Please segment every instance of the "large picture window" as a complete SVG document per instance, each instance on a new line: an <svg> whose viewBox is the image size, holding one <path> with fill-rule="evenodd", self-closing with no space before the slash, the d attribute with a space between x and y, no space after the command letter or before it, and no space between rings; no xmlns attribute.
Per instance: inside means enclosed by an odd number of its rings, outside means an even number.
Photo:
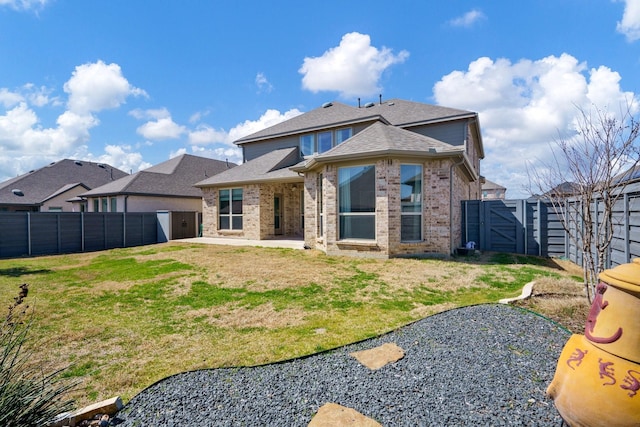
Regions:
<svg viewBox="0 0 640 427"><path fill-rule="evenodd" d="M227 189L219 190L219 229L236 230L241 230L243 226L243 191L240 187L235 189Z"/></svg>
<svg viewBox="0 0 640 427"><path fill-rule="evenodd" d="M338 172L339 222L339 239L362 239L375 240L375 206L376 202L375 191L375 167L372 165L340 168Z"/></svg>
<svg viewBox="0 0 640 427"><path fill-rule="evenodd" d="M418 241L422 240L422 182L423 170L421 165L408 165L401 165L401 241Z"/></svg>

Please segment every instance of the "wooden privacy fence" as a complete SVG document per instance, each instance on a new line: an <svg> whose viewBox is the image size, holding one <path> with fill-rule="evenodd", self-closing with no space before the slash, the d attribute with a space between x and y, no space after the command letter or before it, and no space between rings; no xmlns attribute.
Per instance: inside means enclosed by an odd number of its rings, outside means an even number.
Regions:
<svg viewBox="0 0 640 427"><path fill-rule="evenodd" d="M80 213L64 212L60 213L40 212L0 212L0 258L93 251L158 243L158 222L156 213Z"/></svg>
<svg viewBox="0 0 640 427"><path fill-rule="evenodd" d="M560 218L551 204L538 199L524 200L495 200L487 201L471 200L462 202L462 244L472 241L476 243L476 247L481 250L566 258L582 266L582 256L574 241L570 240L563 226ZM607 268L630 262L636 257L640 257L640 183L627 186L613 209L614 224L613 229L613 238L607 256ZM595 202L591 207L596 222L601 220L603 212L602 202ZM575 209L577 203L573 200L568 200L565 209ZM584 225L572 223L570 226L573 230Z"/></svg>

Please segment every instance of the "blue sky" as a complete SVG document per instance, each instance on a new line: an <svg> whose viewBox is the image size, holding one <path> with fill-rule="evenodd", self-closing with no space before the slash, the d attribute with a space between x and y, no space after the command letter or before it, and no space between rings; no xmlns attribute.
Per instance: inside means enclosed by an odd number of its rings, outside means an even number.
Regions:
<svg viewBox="0 0 640 427"><path fill-rule="evenodd" d="M476 111L480 116L486 154L480 172L488 179L508 187L508 197L522 197L528 180L526 168L548 158L554 140L571 132L579 109L596 107L613 111L628 103L637 112L640 87L640 0L414 1L239 1L25 0L0 0L0 182L62 158L105 162L131 173L184 153L240 162L240 153L232 141L333 100L357 106L358 96L364 102L398 98Z"/></svg>

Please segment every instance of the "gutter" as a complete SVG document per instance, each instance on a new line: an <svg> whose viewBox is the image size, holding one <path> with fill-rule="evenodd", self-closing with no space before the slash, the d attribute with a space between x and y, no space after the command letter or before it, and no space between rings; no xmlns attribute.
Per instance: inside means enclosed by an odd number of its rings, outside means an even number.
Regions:
<svg viewBox="0 0 640 427"><path fill-rule="evenodd" d="M436 148L432 148L428 151L420 150L415 151L403 150L390 150L386 149L376 151L342 154L331 156L316 156L309 159L307 163L301 166L290 167L289 169L293 171L300 172L311 170L316 166L322 164L339 162L343 161L360 160L393 156L400 157L440 158L460 156L464 156L464 151L460 149L448 150L439 150Z"/></svg>

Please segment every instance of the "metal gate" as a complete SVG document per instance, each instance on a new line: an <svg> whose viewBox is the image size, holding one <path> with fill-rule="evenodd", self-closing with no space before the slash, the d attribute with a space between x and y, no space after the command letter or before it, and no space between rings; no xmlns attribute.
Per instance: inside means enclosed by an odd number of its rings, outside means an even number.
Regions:
<svg viewBox="0 0 640 427"><path fill-rule="evenodd" d="M197 231L198 225L197 223L198 213L191 211L186 212L178 211L171 211L171 239L177 239L192 238L197 236Z"/></svg>
<svg viewBox="0 0 640 427"><path fill-rule="evenodd" d="M475 242L478 249L489 251L528 254L533 255L552 256L556 254L549 254L546 243L548 226L546 205L537 200L493 200L489 201L471 200L463 202L462 244L471 241Z"/></svg>

